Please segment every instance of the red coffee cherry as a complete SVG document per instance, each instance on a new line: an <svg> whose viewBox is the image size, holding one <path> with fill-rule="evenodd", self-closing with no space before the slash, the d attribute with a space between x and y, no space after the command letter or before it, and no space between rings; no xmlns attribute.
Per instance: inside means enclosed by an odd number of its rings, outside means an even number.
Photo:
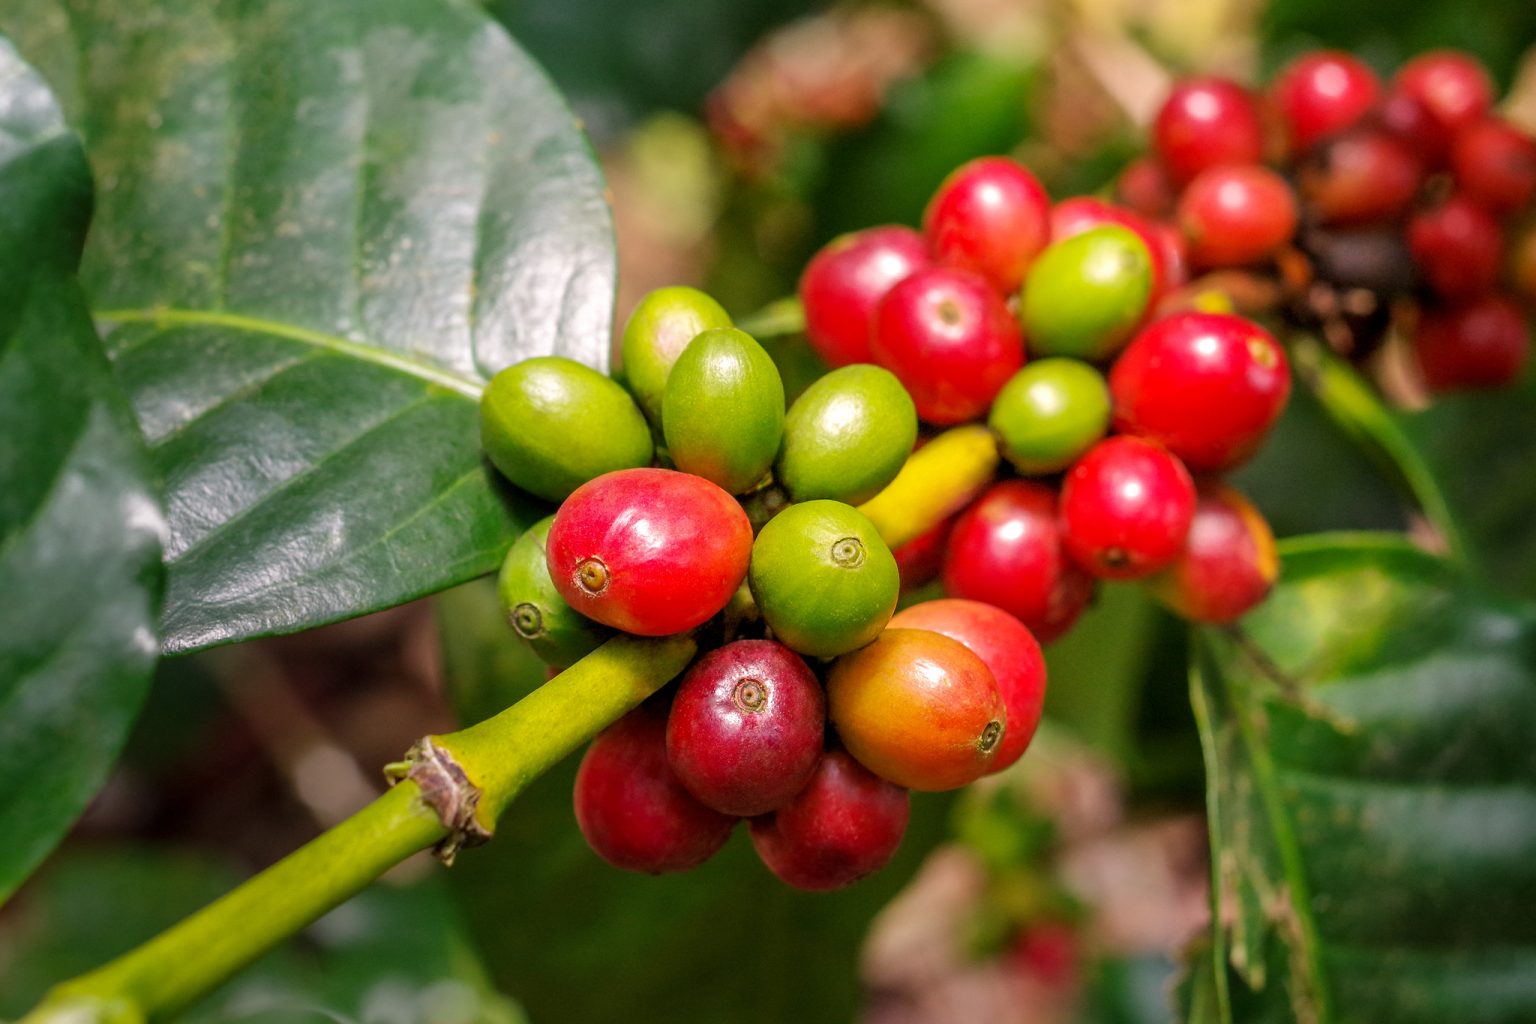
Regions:
<svg viewBox="0 0 1536 1024"><path fill-rule="evenodd" d="M796 888L812 891L828 891L844 887L885 867L900 845L909 818L910 802L908 791L874 775L843 750L829 750L822 756L809 783L794 799L771 815L752 819L750 826L751 842L764 863L780 880Z"/></svg>
<svg viewBox="0 0 1536 1024"><path fill-rule="evenodd" d="M1416 195L1423 180L1424 170L1411 148L1386 131L1361 128L1321 144L1300 167L1297 174L1299 191L1321 223L1329 225L1361 225L1393 219L1405 211Z"/></svg>
<svg viewBox="0 0 1536 1024"><path fill-rule="evenodd" d="M955 519L950 517L919 536L892 550L900 575L902 592L906 593L917 589L937 579L942 569L946 544Z"/></svg>
<svg viewBox="0 0 1536 1024"><path fill-rule="evenodd" d="M1152 593L1175 613L1193 622L1230 623L1248 612L1266 597L1278 576L1279 566L1273 533L1261 513L1237 491L1226 485L1214 483L1202 486L1184 549L1169 567L1149 579Z"/></svg>
<svg viewBox="0 0 1536 1024"><path fill-rule="evenodd" d="M1019 619L1041 642L1048 643L1065 634L1092 599L1095 588L1094 580L1068 558L1060 537L1057 494L1046 485L1030 481L1007 480L993 486L957 519L949 540L943 574L944 589L952 596L992 604Z"/></svg>
<svg viewBox="0 0 1536 1024"><path fill-rule="evenodd" d="M1003 157L981 157L962 165L948 175L928 204L923 219L923 232L936 259L947 265L963 268L982 275L998 290L1008 294L1018 289L1031 262L1049 240L1048 216L1050 203L1045 191L1036 178L1017 162Z"/></svg>
<svg viewBox="0 0 1536 1024"><path fill-rule="evenodd" d="M1270 89L1270 96L1286 127L1292 151L1299 154L1321 140L1353 127L1375 106L1381 90L1379 79L1370 68L1350 54L1334 50L1321 50L1307 53L1290 62L1277 76Z"/></svg>
<svg viewBox="0 0 1536 1024"><path fill-rule="evenodd" d="M1495 213L1509 213L1525 207L1536 194L1536 140L1502 119L1490 118L1462 130L1454 140L1451 153L1451 167L1462 192Z"/></svg>
<svg viewBox="0 0 1536 1024"><path fill-rule="evenodd" d="M1149 438L1165 446L1193 471L1227 470L1255 453L1286 404L1291 384L1286 353L1273 336L1248 319L1228 314L1185 312L1166 317L1149 324L1133 340L1114 365L1109 380L1115 407L1115 428L1121 432Z"/></svg>
<svg viewBox="0 0 1536 1024"><path fill-rule="evenodd" d="M668 470L645 468L607 473L577 488L556 512L545 546L550 578L563 598L582 615L618 629L644 636L668 635L697 627L723 608L746 576L753 539L751 525L740 505L724 490L700 477Z"/></svg>
<svg viewBox="0 0 1536 1024"><path fill-rule="evenodd" d="M1227 164L1257 164L1263 157L1263 133L1258 107L1251 94L1235 82L1219 77L1203 77L1182 82L1173 89L1158 113L1152 131L1153 148L1175 184L1186 184L1206 169Z"/></svg>
<svg viewBox="0 0 1536 1024"><path fill-rule="evenodd" d="M1023 347L1019 327L1000 295L979 275L955 268L936 267L916 272L892 288L877 309L871 349L875 362L894 373L910 393L920 418L936 425L950 425L982 416L1001 387L1024 363Z"/></svg>
<svg viewBox="0 0 1536 1024"><path fill-rule="evenodd" d="M838 237L819 251L806 266L799 283L799 293L805 313L807 339L831 367L871 361L869 347L875 306L897 282L931 263L923 238L914 230L900 226L882 226Z"/></svg>
<svg viewBox="0 0 1536 1024"><path fill-rule="evenodd" d="M1472 298L1493 290L1498 281L1502 256L1502 238L1499 224L1488 212L1465 195L1455 194L1436 206L1414 215L1406 226L1409 249L1425 280L1439 296L1455 300Z"/></svg>
<svg viewBox="0 0 1536 1024"><path fill-rule="evenodd" d="M579 765L574 790L574 809L579 828L591 848L608 863L627 870L655 874L688 870L704 862L726 842L736 819L704 806L685 789L668 764L665 745L666 716L649 705L642 705L606 729L591 744Z"/></svg>
<svg viewBox="0 0 1536 1024"><path fill-rule="evenodd" d="M1131 210L1147 218L1160 218L1171 212L1176 196L1173 186L1165 170L1155 157L1147 155L1134 159L1123 168L1116 180L1116 193L1121 202Z"/></svg>
<svg viewBox="0 0 1536 1024"><path fill-rule="evenodd" d="M1190 475L1181 462L1162 446L1137 437L1116 436L1099 443L1074 465L1065 478L1060 505L1063 540L1070 555L1092 574L1107 579L1129 579L1147 575L1170 564L1182 549L1193 516L1196 494Z"/></svg>
<svg viewBox="0 0 1536 1024"><path fill-rule="evenodd" d="M991 770L994 774L1014 764L1028 747L1041 717L1046 689L1046 667L1037 641L1027 627L1008 612L991 605L965 599L942 599L914 604L892 618L888 628L920 629L940 633L961 643L979 657L993 673L1006 713L1007 727Z"/></svg>
<svg viewBox="0 0 1536 1024"><path fill-rule="evenodd" d="M1506 296L1491 294L1459 305L1426 309L1420 317L1414 337L1414 348L1427 385L1434 391L1441 392L1464 388L1490 388L1506 386L1518 379L1528 357L1531 326L1518 305Z"/></svg>
<svg viewBox="0 0 1536 1024"><path fill-rule="evenodd" d="M705 654L685 673L673 701L666 732L666 749L671 766L688 790L707 806L727 814L744 817L767 813L783 805L805 786L822 752L825 723L825 696L819 681L799 656L781 644L767 640L740 640Z"/></svg>
<svg viewBox="0 0 1536 1024"><path fill-rule="evenodd" d="M1477 60L1462 52L1451 50L1440 50L1423 54L1404 64L1392 79L1392 92L1413 101L1422 109L1424 123L1418 125L1423 140L1432 147L1441 139L1448 142L1461 130L1482 119L1488 112L1494 96L1493 84L1486 70Z"/></svg>
<svg viewBox="0 0 1536 1024"><path fill-rule="evenodd" d="M1146 245L1151 258L1152 280L1148 303L1150 309L1161 296L1183 284L1185 276L1183 239L1177 233L1130 210L1089 196L1069 198L1056 204L1051 211L1051 242L1058 242L1106 224L1115 224L1128 228L1137 234Z"/></svg>
<svg viewBox="0 0 1536 1024"><path fill-rule="evenodd" d="M1225 165L1204 171L1188 185L1178 203L1178 222L1189 243L1189 257L1197 267L1210 268L1240 266L1255 263L1270 257L1294 236L1298 220L1297 205L1289 184L1275 172L1257 165Z"/></svg>

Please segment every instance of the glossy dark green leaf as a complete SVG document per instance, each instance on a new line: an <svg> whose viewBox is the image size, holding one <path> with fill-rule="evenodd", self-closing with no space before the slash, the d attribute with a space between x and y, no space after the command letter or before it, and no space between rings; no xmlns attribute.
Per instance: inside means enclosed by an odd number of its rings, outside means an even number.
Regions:
<svg viewBox="0 0 1536 1024"><path fill-rule="evenodd" d="M1268 603L1244 621L1246 641L1227 631L1200 631L1191 691L1205 746L1215 879L1214 954L1196 967L1212 973L1189 987L1203 999L1201 1020L1347 1022L1512 1022L1536 1019L1536 824L1536 609L1491 597L1455 576L1446 564L1392 539L1338 536L1286 544L1280 586Z"/></svg>
<svg viewBox="0 0 1536 1024"><path fill-rule="evenodd" d="M288 1024L296 1021L419 1024L516 1024L524 1019L518 1008L492 988L442 882L404 886L375 885L325 916L298 937L270 953L179 1019L191 1024ZM232 887L239 879L226 866L203 857L162 851L119 849L62 856L17 901L21 911L0 929L0 1014L8 1018L27 1011L50 985L94 967L148 939Z"/></svg>
<svg viewBox="0 0 1536 1024"><path fill-rule="evenodd" d="M925 854L945 835L950 801L940 794L913 794L911 824L898 856L884 871L839 893L810 894L792 890L775 880L759 862L742 827L716 857L692 872L654 878L610 868L588 849L575 824L570 797L578 758L574 757L531 785L504 814L491 844L461 855L450 876L493 978L537 1020L578 1021L666 1020L670 1024L698 1022L845 1022L854 1018L860 1002L858 960L862 938L875 914L913 874ZM478 711L502 708L543 681L542 670L518 667L506 652L515 641L495 609L494 587L477 583L442 596L439 620L444 637L448 685ZM496 678L475 678L474 672L496 672Z"/></svg>
<svg viewBox="0 0 1536 1024"><path fill-rule="evenodd" d="M1481 569L1498 585L1527 598L1536 599L1536 474L1536 383L1535 379L1519 389L1445 396L1425 411L1407 417L1404 426L1423 451L1469 541Z"/></svg>
<svg viewBox="0 0 1536 1024"><path fill-rule="evenodd" d="M90 176L78 138L66 128L54 99L41 79L0 38L0 838L0 902L46 856L106 778L138 711L158 652L154 625L161 587L160 544L164 526L137 431L96 337L74 273L92 201Z"/></svg>
<svg viewBox="0 0 1536 1024"><path fill-rule="evenodd" d="M452 0L356 0L180 3L162 0L13 0L0 8L0 23L55 81L69 83L68 113L83 132L102 192L82 272L119 377L129 392L163 481L170 526L164 646L169 652L308 627L389 606L488 572L535 509L499 489L478 450L476 402L486 377L521 357L553 351L606 367L615 274L610 218L599 172L573 118L538 68L477 7Z"/></svg>

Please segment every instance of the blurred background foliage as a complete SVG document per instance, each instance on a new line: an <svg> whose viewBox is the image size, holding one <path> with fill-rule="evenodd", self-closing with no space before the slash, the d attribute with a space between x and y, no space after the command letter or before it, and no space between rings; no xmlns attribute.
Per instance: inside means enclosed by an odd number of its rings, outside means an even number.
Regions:
<svg viewBox="0 0 1536 1024"><path fill-rule="evenodd" d="M953 800L921 796L899 861L879 877L838 895L812 898L772 882L739 834L719 858L690 875L653 881L608 869L582 845L568 805L574 761L537 782L507 817L495 844L467 854L445 881L414 861L222 992L194 1020L515 1021L574 1021L695 1020L1146 1022L1167 1020L1179 952L1207 914L1200 749L1188 703L1184 629L1134 588L1113 588L1050 655L1048 725L1019 769ZM742 315L790 292L809 253L839 232L885 221L913 224L945 172L974 155L1011 152L1035 169L1055 197L1101 190L1141 144L1141 131L1173 76L1212 70L1255 82L1304 48L1343 46L1386 71L1421 49L1457 45L1483 58L1506 91L1510 116L1536 123L1536 4L1521 0L1468 4L1461 0L968 0L827 4L796 0L491 0L487 8L541 61L584 121L610 178L620 236L621 318L644 291L663 284L698 283ZM122 769L59 857L0 918L0 1015L22 1009L44 984L127 946L342 817L380 787L377 769L421 734L496 712L544 677L501 624L488 585L475 584L422 604L317 632L164 662ZM1497 399L1456 399L1404 419L1442 473L1498 584L1536 597L1531 437L1536 399L1528 389ZM1300 388L1264 454L1237 477L1283 536L1328 529L1412 527L1400 497ZM794 393L819 370L795 336L768 339Z"/></svg>

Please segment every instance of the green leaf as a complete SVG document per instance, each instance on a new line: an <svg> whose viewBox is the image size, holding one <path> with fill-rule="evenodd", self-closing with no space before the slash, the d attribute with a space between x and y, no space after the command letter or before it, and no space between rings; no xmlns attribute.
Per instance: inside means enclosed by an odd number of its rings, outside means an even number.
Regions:
<svg viewBox="0 0 1536 1024"><path fill-rule="evenodd" d="M523 1014L490 985L443 883L436 881L405 887L375 885L318 921L302 935L270 953L180 1019L190 1024L320 1021L397 1022L401 1024L518 1024ZM0 935L0 1015L11 1017L27 1011L51 984L93 968L154 935L229 889L238 879L223 864L190 854L119 849L108 852L72 853L45 871L25 893L25 913L14 915Z"/></svg>
<svg viewBox="0 0 1536 1024"><path fill-rule="evenodd" d="M1536 1018L1536 803L1536 607L1490 597L1434 559L1393 538L1340 535L1286 543L1280 585L1269 601L1243 622L1244 634L1203 629L1197 637L1191 693L1205 749L1214 870L1214 951L1190 990L1202 994L1202 1020L1320 1022L1496 1022Z"/></svg>
<svg viewBox="0 0 1536 1024"><path fill-rule="evenodd" d="M648 877L612 869L588 849L575 824L570 798L578 760L574 757L530 785L498 823L495 840L458 858L450 878L494 978L538 1020L613 1021L657 1017L670 1023L713 1022L847 1021L855 1017L861 998L857 965L861 941L872 918L911 877L927 852L946 835L950 801L940 794L913 794L910 828L895 859L884 871L841 892L809 895L777 882L758 861L743 827L711 861L686 874ZM495 612L493 587L477 583L442 596L439 621L444 640L448 687L478 707L501 708L543 681L541 669L524 669L520 675L503 653L515 640ZM492 679L474 678L476 672L509 673Z"/></svg>
<svg viewBox="0 0 1536 1024"><path fill-rule="evenodd" d="M1536 600L1536 478L1530 470L1536 457L1536 382L1535 378L1519 388L1493 392L1483 391L1439 398L1430 408L1405 419L1407 434L1421 447L1455 514L1467 534L1481 569L1497 584L1521 596Z"/></svg>
<svg viewBox="0 0 1536 1024"><path fill-rule="evenodd" d="M158 652L154 624L161 586L160 544L164 526L140 439L96 337L74 274L91 205L91 179L78 138L69 132L47 86L0 38L0 439L0 643L0 885L0 903L48 853L105 780L140 706Z"/></svg>
<svg viewBox="0 0 1536 1024"><path fill-rule="evenodd" d="M575 122L540 70L477 7L453 0L356 0L184 3L156 0L12 0L0 22L57 82L70 82L69 114L83 131L102 191L82 271L119 377L129 393L164 485L170 525L164 647L173 652L313 626L384 608L486 573L539 510L499 488L478 450L477 399L487 376L522 357L553 351L606 367L615 276L611 222L600 173Z"/></svg>

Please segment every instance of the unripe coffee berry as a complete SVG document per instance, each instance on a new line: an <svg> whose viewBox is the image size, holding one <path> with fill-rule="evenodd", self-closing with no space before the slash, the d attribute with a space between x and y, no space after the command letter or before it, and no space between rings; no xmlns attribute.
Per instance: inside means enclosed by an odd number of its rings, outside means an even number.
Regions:
<svg viewBox="0 0 1536 1024"><path fill-rule="evenodd" d="M897 476L917 437L917 415L911 398L894 374L877 366L861 364L839 368L814 381L795 401L786 416L783 443L774 469L777 480L795 501L829 499L856 505L874 496Z"/></svg>
<svg viewBox="0 0 1536 1024"><path fill-rule="evenodd" d="M1071 468L1064 481L1060 507L1064 542L1071 556L1090 573L1105 579L1129 579L1149 574L1170 564L1182 549L1194 511L1196 492L1188 472L1179 460L1164 447L1136 437L1116 436L1099 443Z"/></svg>
<svg viewBox="0 0 1536 1024"><path fill-rule="evenodd" d="M825 722L825 697L820 683L799 656L782 645L769 640L740 640L705 654L685 674L673 701L666 732L666 748L672 768L693 795L714 810L737 816L752 816L771 812L790 800L808 781L822 753Z"/></svg>
<svg viewBox="0 0 1536 1024"><path fill-rule="evenodd" d="M900 845L909 818L910 800L908 791L874 775L843 750L828 750L820 759L809 783L793 800L773 814L751 820L750 837L758 855L774 875L790 886L809 891L828 891L844 887L885 867Z"/></svg>
<svg viewBox="0 0 1536 1024"><path fill-rule="evenodd" d="M1006 711L995 680L984 662L957 640L925 629L887 629L872 644L840 657L829 672L827 686L829 716L845 746L861 764L882 777L912 790L939 791L964 786L990 771L997 760L1007 726Z"/></svg>
<svg viewBox="0 0 1536 1024"><path fill-rule="evenodd" d="M713 298L698 289L676 286L657 289L645 295L630 315L621 337L620 356L620 376L659 434L662 424L664 390L673 365L692 340L705 330L732 327L731 318Z"/></svg>
<svg viewBox="0 0 1536 1024"><path fill-rule="evenodd" d="M1152 258L1148 246L1136 232L1117 224L1106 224L1052 243L1037 260L1023 287L1018 313L1031 354L1069 356L1087 360L1104 360L1124 346L1145 314L1152 291Z"/></svg>
<svg viewBox="0 0 1536 1024"><path fill-rule="evenodd" d="M753 540L751 525L740 505L719 487L697 476L661 469L635 469L604 475L578 488L557 511L546 542L549 575L563 598L581 614L626 632L647 636L667 635L698 627L726 605L746 575Z"/></svg>
<svg viewBox="0 0 1536 1024"><path fill-rule="evenodd" d="M1086 363L1066 358L1046 358L1030 363L1011 378L999 393L989 413L988 424L998 438L1001 454L1023 474L1041 474L1062 471L1105 435L1109 423L1111 407L1109 391L1102 375Z"/></svg>
<svg viewBox="0 0 1536 1024"><path fill-rule="evenodd" d="M553 515L531 526L511 547L498 576L498 593L503 613L512 629L546 664L559 668L569 667L609 638L610 630L578 613L564 600L550 578L545 547Z"/></svg>
<svg viewBox="0 0 1536 1024"><path fill-rule="evenodd" d="M782 442L785 416L785 395L780 375L771 357L751 336L734 328L717 328L703 332L690 342L673 366L663 393L664 435L672 462L679 470L705 478L733 494L744 493L763 481L773 463Z"/></svg>
<svg viewBox="0 0 1536 1024"><path fill-rule="evenodd" d="M736 819L704 806L687 791L669 766L665 743L666 717L658 710L643 704L594 738L577 771L573 799L577 822L590 847L607 862L622 869L653 874L688 870L704 862L727 841Z"/></svg>
<svg viewBox="0 0 1536 1024"><path fill-rule="evenodd" d="M799 294L805 313L807 338L820 356L833 367L870 362L870 343L876 306L895 284L932 262L923 239L915 230L899 226L884 226L840 236L821 249L808 264L799 282Z"/></svg>

